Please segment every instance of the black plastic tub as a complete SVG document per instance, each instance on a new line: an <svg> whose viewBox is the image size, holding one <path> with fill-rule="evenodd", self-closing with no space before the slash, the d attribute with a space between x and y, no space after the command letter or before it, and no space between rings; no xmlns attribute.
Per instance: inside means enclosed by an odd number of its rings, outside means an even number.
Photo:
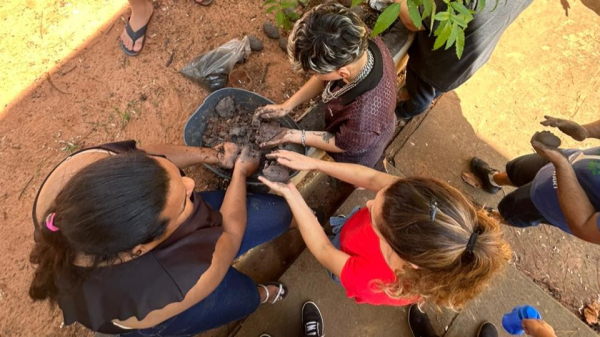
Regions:
<svg viewBox="0 0 600 337"><path fill-rule="evenodd" d="M219 101L228 96L233 97L236 103L245 110L252 114L258 107L275 103L270 100L253 92L242 89L234 88L223 88L210 94L188 120L184 129L184 143L188 146L195 146L199 147L203 146L202 138L207 126L208 121L213 117L217 116L215 108ZM203 164L210 170L220 177L227 179L231 179L231 171L209 164ZM299 129L295 121L287 115L278 120L284 128ZM303 154L307 154L307 149L301 145L297 144L285 144L284 149ZM261 184L257 177L257 173L248 179L248 184L257 185ZM290 171L290 178L299 173L295 171Z"/></svg>

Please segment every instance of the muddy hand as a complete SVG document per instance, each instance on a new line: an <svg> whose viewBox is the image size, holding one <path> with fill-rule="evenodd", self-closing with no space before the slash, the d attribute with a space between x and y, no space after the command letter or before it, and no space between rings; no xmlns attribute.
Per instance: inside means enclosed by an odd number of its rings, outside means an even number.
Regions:
<svg viewBox="0 0 600 337"><path fill-rule="evenodd" d="M531 144L536 152L541 156L547 159L552 163L556 163L562 160L567 160L563 155L558 149L549 147L541 142L536 140L539 132L536 132L531 140Z"/></svg>
<svg viewBox="0 0 600 337"><path fill-rule="evenodd" d="M251 150L246 145L242 150L235 163L234 169L234 173L237 171L241 172L244 176L248 177L255 173L259 166L259 153Z"/></svg>
<svg viewBox="0 0 600 337"><path fill-rule="evenodd" d="M285 166L293 170L302 171L313 170L317 169L318 159L312 158L295 152L284 150L278 150L266 155L266 158L276 160L278 164Z"/></svg>
<svg viewBox="0 0 600 337"><path fill-rule="evenodd" d="M282 105L267 105L257 109L254 115L253 119L270 119L282 117L288 114L290 110L286 108Z"/></svg>
<svg viewBox="0 0 600 337"><path fill-rule="evenodd" d="M285 197L290 195L295 190L296 190L295 186L291 183L284 184L284 183L277 182L273 182L269 180L262 176L257 177L262 183L268 187L274 192L279 195Z"/></svg>
<svg viewBox="0 0 600 337"><path fill-rule="evenodd" d="M226 142L213 147L214 150L218 151L218 157L219 161L218 165L224 168L229 169L233 168L237 157L241 150L236 144L230 142Z"/></svg>
<svg viewBox="0 0 600 337"><path fill-rule="evenodd" d="M281 144L289 142L292 132L292 130L285 128L281 128L278 134L275 135L271 140L264 142L259 145L262 148L269 148L277 146Z"/></svg>
<svg viewBox="0 0 600 337"><path fill-rule="evenodd" d="M574 139L578 141L582 141L587 138L587 134L586 130L582 126L575 122L568 120L553 117L549 116L544 116L545 120L541 122L542 125L551 127L555 127L564 133L570 136Z"/></svg>

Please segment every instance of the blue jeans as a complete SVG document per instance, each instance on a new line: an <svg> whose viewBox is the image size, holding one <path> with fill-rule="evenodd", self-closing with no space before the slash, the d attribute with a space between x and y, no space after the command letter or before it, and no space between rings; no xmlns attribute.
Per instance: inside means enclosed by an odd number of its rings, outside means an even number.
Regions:
<svg viewBox="0 0 600 337"><path fill-rule="evenodd" d="M417 75L410 67L407 66L405 87L409 94L410 98L409 100L401 102L396 106L396 114L398 118L409 119L423 113L429 107L433 100L440 96L443 92L436 89Z"/></svg>
<svg viewBox="0 0 600 337"><path fill-rule="evenodd" d="M260 296L255 282L247 276L230 267L224 278L216 289L207 297L182 313L167 320L152 328L132 331L121 336L126 337L139 337L143 336L162 337L191 336L226 324L233 321L246 317L257 309L260 303ZM242 255L252 248L276 238L288 229L292 219L291 211L286 201L280 197L268 194L248 194L246 203L247 211L247 225L240 249L236 258ZM210 191L200 193L203 199L214 209L220 209L226 191Z"/></svg>
<svg viewBox="0 0 600 337"><path fill-rule="evenodd" d="M361 207L356 205L351 212L347 215L341 215L330 218L330 223L334 236L330 238L331 243L336 249L340 250L341 244L341 232L343 227L349 218L351 218ZM340 278L331 272L332 271L327 270L328 273L332 280L342 286Z"/></svg>

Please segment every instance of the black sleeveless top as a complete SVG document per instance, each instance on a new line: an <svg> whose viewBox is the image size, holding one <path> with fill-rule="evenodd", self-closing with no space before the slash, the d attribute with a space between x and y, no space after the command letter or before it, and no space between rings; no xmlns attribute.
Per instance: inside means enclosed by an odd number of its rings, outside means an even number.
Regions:
<svg viewBox="0 0 600 337"><path fill-rule="evenodd" d="M219 211L211 209L201 198L195 191L191 197L194 207L192 215L174 231L170 237L146 254L127 262L95 270L80 284L71 284L68 279L57 278L56 282L59 292L57 302L63 313L65 326L77 322L94 331L111 334L124 333L131 331L117 327L111 322L115 319L125 320L133 316L141 320L151 311L163 308L172 302L181 302L189 291L197 282L201 276L210 266L217 241L222 233L222 217ZM134 141L107 144L87 149L103 149L117 154L129 151L137 151ZM34 202L33 212L34 224L38 230L36 208L39 190Z"/></svg>

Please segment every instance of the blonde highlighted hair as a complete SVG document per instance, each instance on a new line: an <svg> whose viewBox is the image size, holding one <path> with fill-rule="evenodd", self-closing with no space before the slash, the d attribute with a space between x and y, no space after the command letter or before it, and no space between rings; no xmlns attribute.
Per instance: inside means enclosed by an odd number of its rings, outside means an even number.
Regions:
<svg viewBox="0 0 600 337"><path fill-rule="evenodd" d="M464 307L467 302L481 293L492 278L505 268L512 255L509 244L505 241L498 221L490 217L484 209L477 207L460 192L445 182L424 178L407 178L394 183L384 191L381 219L377 228L396 253L404 260L419 267L415 268L407 266L403 269L395 271L397 281L387 284L376 281L378 288L392 298L411 298L420 297L422 302L426 301L442 307L458 310ZM466 248L474 232L479 233L471 251Z"/></svg>
<svg viewBox="0 0 600 337"><path fill-rule="evenodd" d="M346 66L358 60L364 53L368 47L368 30L357 14L342 5L335 3L331 3L317 6L305 14L301 19L296 22L288 40L288 53L294 70L313 71L319 74L327 74Z"/></svg>

